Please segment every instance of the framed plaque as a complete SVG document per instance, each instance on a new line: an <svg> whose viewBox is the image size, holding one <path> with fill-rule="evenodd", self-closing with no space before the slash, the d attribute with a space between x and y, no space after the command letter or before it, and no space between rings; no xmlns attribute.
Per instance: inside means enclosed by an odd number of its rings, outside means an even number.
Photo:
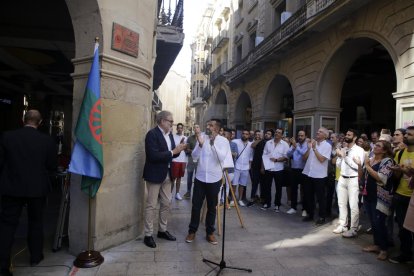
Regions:
<svg viewBox="0 0 414 276"><path fill-rule="evenodd" d="M127 28L116 23L113 23L112 41L111 46L112 49L126 54L134 57L138 57L139 38L139 34Z"/></svg>

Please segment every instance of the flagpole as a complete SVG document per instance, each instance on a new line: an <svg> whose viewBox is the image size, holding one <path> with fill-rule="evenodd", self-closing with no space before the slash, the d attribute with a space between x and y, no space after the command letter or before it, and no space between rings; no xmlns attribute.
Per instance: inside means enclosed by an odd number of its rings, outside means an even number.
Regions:
<svg viewBox="0 0 414 276"><path fill-rule="evenodd" d="M92 236L91 229L91 220L92 198L92 185L89 185L88 206L88 220L87 247L87 251L81 252L77 257L74 262L74 266L81 268L90 268L95 267L103 263L104 262L104 258L102 256L99 251L92 250L91 241ZM95 37L95 47L99 42L99 37Z"/></svg>

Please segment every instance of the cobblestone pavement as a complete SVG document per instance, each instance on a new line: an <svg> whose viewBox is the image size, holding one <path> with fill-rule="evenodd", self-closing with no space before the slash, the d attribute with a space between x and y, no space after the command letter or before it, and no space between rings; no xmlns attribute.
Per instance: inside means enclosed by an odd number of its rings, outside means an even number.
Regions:
<svg viewBox="0 0 414 276"><path fill-rule="evenodd" d="M362 252L360 248L371 243L373 236L363 233L367 225L366 218L362 218L363 227L358 238L346 239L332 233L338 219L330 220L324 225L317 227L312 223L302 221L301 214L287 215L286 198L282 198L283 205L279 214L272 210L262 211L258 206L242 207L241 212L245 227L241 227L235 208L227 211L225 250L224 259L227 265L253 269L252 273L228 269L223 270L222 275L338 275L411 275L412 265L393 264L387 261L378 261L375 254ZM141 237L101 252L105 259L103 264L97 267L88 269L79 269L73 266L74 257L63 249L55 253L48 251L43 262L37 267L27 267L28 254L24 252L16 257L14 275L61 275L82 276L97 275L101 276L112 275L207 275L215 275L214 266L202 262L203 258L219 262L221 258L221 236L217 236L219 245L211 245L205 239L204 225L201 226L193 243L189 244L185 242L190 217L191 205L190 199L180 201L172 199L171 216L168 230L177 237L177 241L173 242L155 238L157 246L154 250L144 245ZM390 249L391 254L398 254L398 247ZM186 190L183 186L181 195ZM397 245L399 239L395 238Z"/></svg>

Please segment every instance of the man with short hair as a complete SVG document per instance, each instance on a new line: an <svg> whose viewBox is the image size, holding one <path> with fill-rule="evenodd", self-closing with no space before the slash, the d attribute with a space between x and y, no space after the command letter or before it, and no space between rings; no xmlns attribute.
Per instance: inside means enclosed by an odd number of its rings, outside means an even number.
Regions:
<svg viewBox="0 0 414 276"><path fill-rule="evenodd" d="M327 173L328 165L331 155L331 145L326 140L329 135L327 128L322 127L317 130L315 139L310 140L308 143L308 149L303 158L307 160L306 161L303 173L306 177L305 189L306 203L308 216L303 219L304 222L313 221L315 205L315 192L318 201L319 209L319 217L315 225L321 225L325 223L326 200L325 193L325 187L327 179Z"/></svg>
<svg viewBox="0 0 414 276"><path fill-rule="evenodd" d="M173 159L171 165L171 182L172 180L171 193L174 189L174 183L176 187L176 190L175 199L179 200L183 200L179 192L180 191L181 179L184 175L187 162L187 157L185 151L181 151L178 157L174 158ZM176 129L177 133L173 135L174 141L176 145L181 144L185 144L187 139L183 134L183 131L184 127L182 123L178 123L176 127Z"/></svg>
<svg viewBox="0 0 414 276"><path fill-rule="evenodd" d="M192 157L198 160L198 165L194 185L192 202L191 219L188 234L186 238L187 243L193 242L200 223L200 212L204 199L206 199L207 205L207 213L205 222L206 228L206 240L211 244L215 245L218 243L214 235L215 227L216 209L218 201L218 195L222 182L224 168L232 167L232 159L229 142L226 138L218 134L221 124L220 119L212 119L207 123L206 136L196 132L197 138L197 143L195 148L192 153Z"/></svg>
<svg viewBox="0 0 414 276"><path fill-rule="evenodd" d="M306 137L305 131L301 130L298 131L296 139L292 137L290 140L291 145L287 154L288 158L291 158L291 208L287 212L287 214L295 214L297 211L298 185L304 186L305 178L302 172L306 162L302 159L304 155L308 149L307 144L305 141ZM302 205L304 213L306 213L306 205L304 200L302 198Z"/></svg>
<svg viewBox="0 0 414 276"><path fill-rule="evenodd" d="M51 137L38 131L38 128L42 121L41 113L37 110L28 110L24 116L24 127L16 130L4 133L0 146L0 186L1 202L0 225L0 275L12 275L9 269L11 262L11 251L15 234L23 207L27 206L28 226L27 239L30 256L30 263L33 267L43 260L43 215L46 198L51 186L50 175L57 169L57 156L56 145Z"/></svg>
<svg viewBox="0 0 414 276"><path fill-rule="evenodd" d="M358 136L356 130L350 129L346 132L345 141L347 144L347 148L338 149L336 150L338 158L337 159L336 166L340 167L341 174L338 181L337 191L339 211L339 226L333 230L333 233L338 234L343 233L342 236L348 238L356 237L359 224L359 213L358 198L359 194L358 171L358 166L355 160L359 160L363 164L365 159L365 151L355 143ZM351 224L349 230L346 232L348 212L348 202L351 210Z"/></svg>
<svg viewBox="0 0 414 276"><path fill-rule="evenodd" d="M147 132L145 139L145 149L146 159L144 169L143 177L146 182L147 196L144 214L144 229L145 235L144 240L144 244L151 248L155 248L156 244L153 238L153 223L155 215L159 199L160 206L159 211L159 225L157 237L175 242L176 238L167 231L167 220L170 209L171 195L171 181L168 175L171 163L173 158L178 157L181 151L185 150L187 144L175 144L171 130L173 123L173 116L171 112L167 111L161 111L156 116L157 126Z"/></svg>
<svg viewBox="0 0 414 276"><path fill-rule="evenodd" d="M197 123L194 126L194 134L187 138L187 147L185 151L188 159L187 166L187 191L184 195L184 198L187 199L191 198L191 190L192 188L194 171L196 171L197 163L198 162L194 161L191 154L195 147L197 141L195 133L201 132L200 131L200 127Z"/></svg>
<svg viewBox="0 0 414 276"><path fill-rule="evenodd" d="M282 186L284 179L284 162L287 161L287 153L289 149L289 145L282 139L284 131L284 128L277 128L275 132L274 139L267 141L265 146L262 157L263 162L265 171L265 187L264 191L265 203L261 209L266 210L270 208L271 204L271 197L272 182L274 179L276 188L275 200L275 204L274 211L278 213L280 210L282 191Z"/></svg>
<svg viewBox="0 0 414 276"><path fill-rule="evenodd" d="M238 192L239 200L238 202L240 206L244 207L245 205L242 199L243 194L244 190L247 186L249 176L249 172L253 158L253 150L251 146L252 142L249 141L250 134L248 130L244 129L242 132L242 135L240 139L236 139L232 141L237 145L238 153L235 159L235 166L233 184L233 190L235 191L238 185ZM230 202L230 206L234 205L234 201Z"/></svg>
<svg viewBox="0 0 414 276"><path fill-rule="evenodd" d="M413 191L413 187L409 186L410 180L414 177L411 172L412 168L414 168L414 126L408 126L404 137L404 141L407 146L403 151L400 158L397 153L394 160L396 161L397 165L391 168L393 171L400 180L397 188L393 196L393 203L395 210L395 219L399 227L400 251L400 255L390 258L389 261L393 263L407 263L412 262L412 257L413 235L410 231L404 228L404 221Z"/></svg>

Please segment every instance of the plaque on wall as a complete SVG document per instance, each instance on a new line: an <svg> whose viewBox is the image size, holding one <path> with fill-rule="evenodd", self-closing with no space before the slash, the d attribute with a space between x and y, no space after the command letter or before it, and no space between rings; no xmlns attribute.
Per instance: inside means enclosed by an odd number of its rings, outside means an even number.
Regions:
<svg viewBox="0 0 414 276"><path fill-rule="evenodd" d="M134 57L138 57L139 38L139 34L127 28L116 23L113 23L112 43L111 46L112 49L126 54Z"/></svg>

